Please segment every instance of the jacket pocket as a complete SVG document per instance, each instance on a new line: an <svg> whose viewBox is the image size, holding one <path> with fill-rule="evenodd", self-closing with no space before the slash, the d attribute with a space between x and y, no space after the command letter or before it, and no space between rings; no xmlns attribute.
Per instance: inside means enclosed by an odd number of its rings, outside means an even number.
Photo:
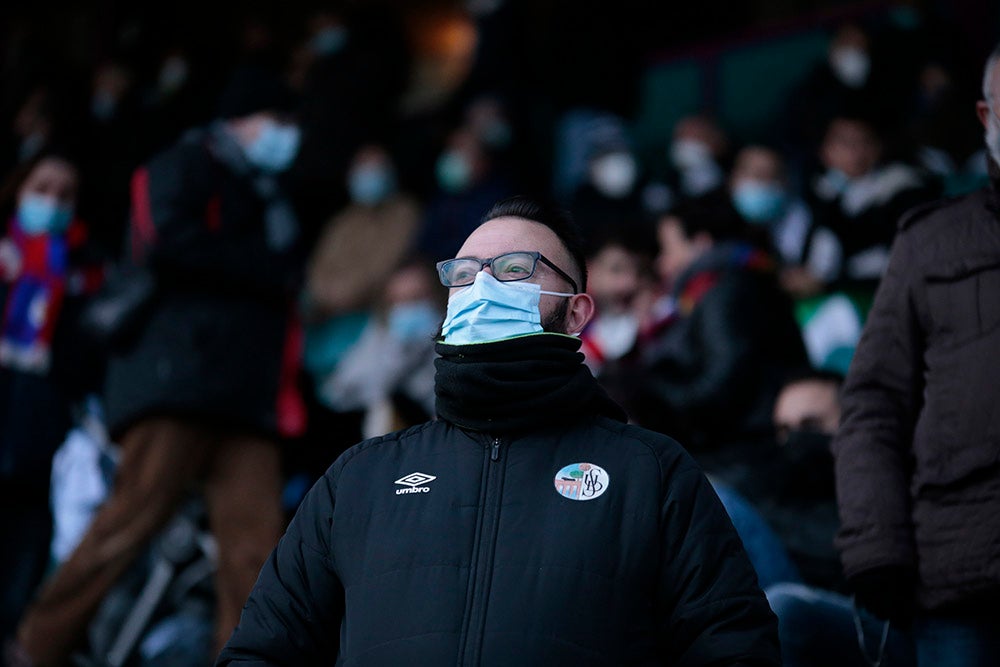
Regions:
<svg viewBox="0 0 1000 667"><path fill-rule="evenodd" d="M929 272L927 279L927 295L933 336L943 344L949 346L960 345L990 333L1000 325L1000 257L973 258L947 263Z"/></svg>

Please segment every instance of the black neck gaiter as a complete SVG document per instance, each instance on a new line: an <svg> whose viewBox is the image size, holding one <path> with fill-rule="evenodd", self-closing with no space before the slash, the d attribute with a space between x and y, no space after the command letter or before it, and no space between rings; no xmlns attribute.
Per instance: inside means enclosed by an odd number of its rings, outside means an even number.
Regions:
<svg viewBox="0 0 1000 667"><path fill-rule="evenodd" d="M479 431L514 432L556 423L585 414L602 414L625 422L624 412L606 394L583 363L579 339L558 334L540 333L495 342L456 346L438 342L437 349L435 388L437 413L440 417L461 427Z"/></svg>

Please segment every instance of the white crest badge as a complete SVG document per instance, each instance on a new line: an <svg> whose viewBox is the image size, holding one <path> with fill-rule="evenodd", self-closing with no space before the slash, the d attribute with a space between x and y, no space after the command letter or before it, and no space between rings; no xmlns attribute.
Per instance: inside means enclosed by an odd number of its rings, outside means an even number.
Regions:
<svg viewBox="0 0 1000 667"><path fill-rule="evenodd" d="M594 464L588 463L576 463L563 467L556 475L554 481L555 488L559 494L568 499L580 501L592 500L602 495L607 489L610 483L610 477L604 469Z"/></svg>

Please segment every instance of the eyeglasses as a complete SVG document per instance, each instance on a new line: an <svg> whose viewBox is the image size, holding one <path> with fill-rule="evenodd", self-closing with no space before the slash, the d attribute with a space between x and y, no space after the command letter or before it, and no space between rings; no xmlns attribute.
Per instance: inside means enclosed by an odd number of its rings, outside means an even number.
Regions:
<svg viewBox="0 0 1000 667"><path fill-rule="evenodd" d="M574 295L579 292L576 282L565 272L538 251L518 251L503 254L487 259L468 257L445 260L436 264L441 283L447 287L461 287L473 284L476 274L487 266L491 268L493 277L499 281L504 282L523 280L531 277L539 260L554 271L572 286Z"/></svg>

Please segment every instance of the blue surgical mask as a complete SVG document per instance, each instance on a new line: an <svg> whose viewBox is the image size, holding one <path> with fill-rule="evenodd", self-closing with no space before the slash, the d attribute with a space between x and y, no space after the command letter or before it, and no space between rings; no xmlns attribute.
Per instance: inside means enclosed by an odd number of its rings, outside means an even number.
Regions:
<svg viewBox="0 0 1000 667"><path fill-rule="evenodd" d="M34 236L46 233L53 234L60 234L66 231L73 217L73 210L69 207L60 205L54 197L32 193L23 196L17 210L17 219L21 229L28 235Z"/></svg>
<svg viewBox="0 0 1000 667"><path fill-rule="evenodd" d="M436 164L436 174L440 187L445 191L452 194L460 193L468 188L471 182L472 169L468 159L460 151L448 151L441 155Z"/></svg>
<svg viewBox="0 0 1000 667"><path fill-rule="evenodd" d="M263 125L258 136L246 149L246 154L249 161L263 171L273 173L281 173L289 168L298 152L301 139L300 129L296 125L286 124L281 124L268 119Z"/></svg>
<svg viewBox="0 0 1000 667"><path fill-rule="evenodd" d="M779 218L784 211L787 197L783 189L777 184L758 181L743 181L735 186L732 195L734 206L747 221L753 224L767 224Z"/></svg>
<svg viewBox="0 0 1000 667"><path fill-rule="evenodd" d="M388 198L395 190L395 179L391 170L385 167L370 165L359 167L351 171L348 181L348 187L351 199L357 203L370 206L378 204Z"/></svg>
<svg viewBox="0 0 1000 667"><path fill-rule="evenodd" d="M477 274L473 284L451 295L442 329L445 344L462 345L495 341L543 331L539 306L540 294L570 297L574 294L545 291L537 284L523 281L501 282L483 270Z"/></svg>
<svg viewBox="0 0 1000 667"><path fill-rule="evenodd" d="M440 312L432 303L425 301L417 301L395 305L389 311L387 317L387 326L391 335L399 341L404 342L411 342L423 340L430 340L437 330L441 320Z"/></svg>

